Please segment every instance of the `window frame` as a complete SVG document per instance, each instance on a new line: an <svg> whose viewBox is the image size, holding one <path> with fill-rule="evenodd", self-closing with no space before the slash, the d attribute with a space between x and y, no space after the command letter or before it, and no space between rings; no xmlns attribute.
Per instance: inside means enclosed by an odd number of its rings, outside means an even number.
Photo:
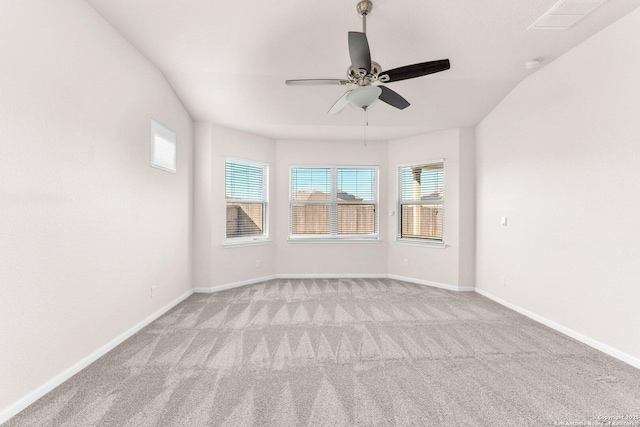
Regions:
<svg viewBox="0 0 640 427"><path fill-rule="evenodd" d="M158 121L152 118L151 117L150 153L150 163L151 167L175 174L177 173L177 150L178 146L177 141L177 136L175 132L163 125ZM155 162L155 154L156 144L155 146L156 135L173 145L173 167L167 167Z"/></svg>
<svg viewBox="0 0 640 427"><path fill-rule="evenodd" d="M243 159L235 157L226 156L224 165L225 207L225 237L223 246L227 247L252 245L261 244L265 244L270 242L269 229L269 175L270 171L269 164L265 162ZM263 173L262 202L248 199L228 199L226 194L227 180L227 163L235 163L262 168ZM227 214L227 208L230 202L231 203L263 204L263 231L262 235L231 237L227 237L227 230L226 226Z"/></svg>
<svg viewBox="0 0 640 427"><path fill-rule="evenodd" d="M445 240L446 234L445 220L446 190L446 158L442 158L431 160L397 164L396 169L396 189L397 193L396 208L396 243L427 247L431 247L444 249L447 245ZM443 166L443 196L442 200L435 201L431 200L427 201L417 200L402 200L401 175L401 169L405 167L424 165L436 164L441 162ZM404 237L402 235L402 205L432 205L437 204L442 205L442 240L433 239Z"/></svg>
<svg viewBox="0 0 640 427"><path fill-rule="evenodd" d="M289 192L288 201L289 205L288 214L288 242L312 242L316 243L349 242L375 243L380 242L380 217L379 213L380 207L380 194L379 190L380 182L380 167L372 165L289 165ZM306 203L310 205L329 205L331 210L330 218L335 216L335 220L330 220L330 234L293 234L293 221L292 208L296 201L292 200L293 193L292 185L293 169L330 169L330 200L327 202ZM370 203L362 203L368 205L374 205L374 224L375 232L371 234L337 234L338 208L339 204L350 204L347 202L337 202L337 181L338 169L354 169L373 170L375 178L375 200ZM336 223L334 231L332 224ZM302 203L298 200L297 204Z"/></svg>

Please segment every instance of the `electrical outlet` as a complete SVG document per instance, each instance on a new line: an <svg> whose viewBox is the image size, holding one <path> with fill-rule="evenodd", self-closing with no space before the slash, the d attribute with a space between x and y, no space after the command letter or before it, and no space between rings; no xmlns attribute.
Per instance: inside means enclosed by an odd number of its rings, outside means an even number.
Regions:
<svg viewBox="0 0 640 427"><path fill-rule="evenodd" d="M156 293L156 285L152 285L154 286L151 286L151 296L152 298L155 297Z"/></svg>
<svg viewBox="0 0 640 427"><path fill-rule="evenodd" d="M408 259L404 259L403 264L406 267L410 266L409 265L409 261Z"/></svg>
<svg viewBox="0 0 640 427"><path fill-rule="evenodd" d="M500 277L500 284L502 287L506 287L506 278L504 275Z"/></svg>
<svg viewBox="0 0 640 427"><path fill-rule="evenodd" d="M260 260L256 260L255 264L256 268L260 268L261 264L261 261Z"/></svg>

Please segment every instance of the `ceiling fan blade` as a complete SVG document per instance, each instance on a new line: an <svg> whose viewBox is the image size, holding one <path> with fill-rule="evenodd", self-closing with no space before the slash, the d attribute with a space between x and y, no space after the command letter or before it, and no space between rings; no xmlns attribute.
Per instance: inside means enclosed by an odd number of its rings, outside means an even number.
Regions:
<svg viewBox="0 0 640 427"><path fill-rule="evenodd" d="M408 107L410 103L400 95L394 91L384 86L379 86L382 90L382 91L379 97L380 100L398 109L402 110Z"/></svg>
<svg viewBox="0 0 640 427"><path fill-rule="evenodd" d="M359 32L348 32L348 38L349 52L353 69L356 70L364 69L367 74L371 72L371 56L368 41L365 33Z"/></svg>
<svg viewBox="0 0 640 427"><path fill-rule="evenodd" d="M335 102L328 112L328 114L336 114L340 112L348 103L347 96L351 91L347 91L346 93Z"/></svg>
<svg viewBox="0 0 640 427"><path fill-rule="evenodd" d="M414 64L385 71L379 74L382 82L392 82L414 78L431 74L443 71L450 69L450 62L447 58L443 60L440 60ZM384 75L388 76L388 80L384 80Z"/></svg>
<svg viewBox="0 0 640 427"><path fill-rule="evenodd" d="M346 85L351 82L347 80L335 79L299 79L297 80L286 80L286 85Z"/></svg>

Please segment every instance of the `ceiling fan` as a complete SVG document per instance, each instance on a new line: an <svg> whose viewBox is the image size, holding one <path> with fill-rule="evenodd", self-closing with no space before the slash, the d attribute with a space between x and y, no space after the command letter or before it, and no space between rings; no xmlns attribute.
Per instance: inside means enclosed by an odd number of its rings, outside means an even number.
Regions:
<svg viewBox="0 0 640 427"><path fill-rule="evenodd" d="M351 64L347 72L347 79L310 79L286 80L287 85L340 85L353 87L335 102L328 112L330 114L337 114L348 104L366 111L378 99L392 106L402 110L409 106L409 102L400 95L382 84L419 77L451 69L449 59L439 60L415 64L384 71L377 62L372 61L366 33L366 16L371 13L373 5L370 0L361 0L356 7L363 20L363 32L348 32L348 42Z"/></svg>

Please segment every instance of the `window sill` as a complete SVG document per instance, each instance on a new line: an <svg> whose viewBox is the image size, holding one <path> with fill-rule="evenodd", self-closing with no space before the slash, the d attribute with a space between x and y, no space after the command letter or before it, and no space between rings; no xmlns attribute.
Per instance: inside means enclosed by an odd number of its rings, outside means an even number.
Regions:
<svg viewBox="0 0 640 427"><path fill-rule="evenodd" d="M232 248L248 246L266 245L271 243L271 239L258 239L254 240L226 241L223 243L223 247L228 248Z"/></svg>
<svg viewBox="0 0 640 427"><path fill-rule="evenodd" d="M354 243L375 244L383 242L380 238L290 238L286 239L288 243L328 243L333 244L338 243L348 243L352 244Z"/></svg>
<svg viewBox="0 0 640 427"><path fill-rule="evenodd" d="M396 240L395 243L397 244L413 246L424 247L439 249L444 249L448 246L444 243L429 242L425 242L409 240Z"/></svg>

